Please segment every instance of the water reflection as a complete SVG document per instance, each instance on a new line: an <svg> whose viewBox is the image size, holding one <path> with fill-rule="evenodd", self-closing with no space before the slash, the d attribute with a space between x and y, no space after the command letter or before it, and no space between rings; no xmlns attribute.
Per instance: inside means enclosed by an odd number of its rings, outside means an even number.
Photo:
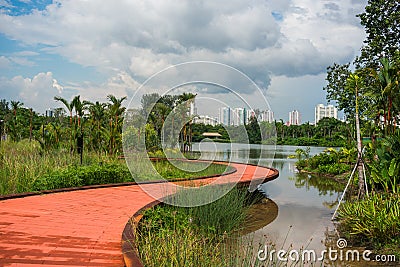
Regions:
<svg viewBox="0 0 400 267"><path fill-rule="evenodd" d="M268 198L264 198L259 202L250 206L249 210L248 210L244 225L240 232L241 235L246 235L254 232L264 227L272 222L277 218L278 214L278 206L275 202Z"/></svg>
<svg viewBox="0 0 400 267"><path fill-rule="evenodd" d="M324 249L325 235L327 228L330 230L335 228L330 220L338 199L342 187L343 186L323 177L313 176L297 173L295 166L296 159L289 159L288 157L295 154L296 146L275 146L277 147L259 145L221 144L216 144L217 152L211 152L212 147L210 145L210 153L214 153L217 159L230 159L234 161L254 163L266 166L271 166L279 170L279 178L273 181L264 184L260 187L266 194L271 199L275 202L279 210L275 219L267 225L260 227L252 233L256 239L260 240L265 236L280 247L292 245L292 248L299 249L306 246L319 252ZM322 152L325 148L320 148L312 147L309 154L313 155ZM206 147L202 147L202 158L207 158L207 151Z"/></svg>

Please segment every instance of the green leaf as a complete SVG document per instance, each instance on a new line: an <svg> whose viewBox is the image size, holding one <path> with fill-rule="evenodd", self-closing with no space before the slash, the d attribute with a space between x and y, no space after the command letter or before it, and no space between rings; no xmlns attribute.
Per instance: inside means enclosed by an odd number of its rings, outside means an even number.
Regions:
<svg viewBox="0 0 400 267"><path fill-rule="evenodd" d="M397 163L396 162L396 158L393 158L391 161L389 168L388 174L390 175L388 176L392 176L390 177L394 176L395 171Z"/></svg>

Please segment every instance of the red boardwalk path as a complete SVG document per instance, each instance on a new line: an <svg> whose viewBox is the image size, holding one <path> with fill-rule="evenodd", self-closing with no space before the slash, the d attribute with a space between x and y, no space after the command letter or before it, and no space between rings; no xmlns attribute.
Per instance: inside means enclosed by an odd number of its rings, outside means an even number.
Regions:
<svg viewBox="0 0 400 267"><path fill-rule="evenodd" d="M0 266L124 266L124 261L121 249L121 236L124 229L131 216L150 203L155 202L154 198L145 193L139 185L130 185L65 192L10 199L0 201ZM248 183L253 179L261 179L266 182L279 176L276 170L256 166L233 163L232 166L236 168L237 172L218 178L219 182L241 181L239 183ZM161 184L148 184L144 186L155 189L162 188ZM217 178L209 178L195 181L204 182L210 182Z"/></svg>

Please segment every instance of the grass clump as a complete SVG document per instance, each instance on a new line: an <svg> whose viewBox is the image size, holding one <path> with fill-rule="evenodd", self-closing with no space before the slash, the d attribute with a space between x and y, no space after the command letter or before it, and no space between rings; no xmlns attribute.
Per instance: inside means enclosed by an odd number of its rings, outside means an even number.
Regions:
<svg viewBox="0 0 400 267"><path fill-rule="evenodd" d="M206 205L185 208L169 205L160 205L145 211L136 231L136 242L140 258L145 266L246 266L260 266L253 250L245 246L237 238L238 232L246 218L246 211L251 203L255 201L246 190L240 190L235 186L231 191L216 201ZM210 187L195 195L191 192L181 191L175 196L177 203L189 197L199 198L197 197L211 198L227 188Z"/></svg>
<svg viewBox="0 0 400 267"><path fill-rule="evenodd" d="M400 256L400 198L400 194L373 194L368 198L355 202L347 202L342 204L338 214L339 229L347 239L352 241L357 245L367 246L379 251L384 251L394 253Z"/></svg>
<svg viewBox="0 0 400 267"><path fill-rule="evenodd" d="M62 149L57 149L45 151L41 147L37 141L23 140L19 142L2 141L0 145L0 195L20 193L33 191L33 185L38 178L45 176L69 166L75 166L80 165L80 159L79 155L73 155L66 150ZM83 164L86 165L112 160L100 156L96 153L86 153L85 155Z"/></svg>
<svg viewBox="0 0 400 267"><path fill-rule="evenodd" d="M120 183L133 181L128 168L121 164L117 163L107 163L99 165L99 164L84 166L71 166L40 177L33 182L32 189L35 191L55 189L93 185Z"/></svg>
<svg viewBox="0 0 400 267"><path fill-rule="evenodd" d="M151 163L146 158L147 162L138 160L133 163L140 166L135 166L137 171L132 175L124 161L109 155L101 155L93 151L91 152L85 151L82 164L81 164L79 155L62 148L44 150L37 141L23 140L19 142L5 141L0 142L0 195L14 194L27 192L93 185L138 181L160 180L160 177L170 180L192 179L204 176L211 176L220 174L232 170L231 166L192 161L172 160L158 160ZM150 173L148 170L150 166L154 166L154 170ZM190 171L194 166L197 171Z"/></svg>
<svg viewBox="0 0 400 267"><path fill-rule="evenodd" d="M158 173L163 177L169 180L184 180L202 177L217 175L232 171L233 167L227 165L204 162L189 161L175 160L158 160L153 162L153 165Z"/></svg>

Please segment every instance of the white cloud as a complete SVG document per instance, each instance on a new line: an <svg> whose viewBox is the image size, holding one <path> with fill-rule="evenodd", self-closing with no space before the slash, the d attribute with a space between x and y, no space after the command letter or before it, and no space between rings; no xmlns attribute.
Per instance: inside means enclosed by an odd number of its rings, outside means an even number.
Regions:
<svg viewBox="0 0 400 267"><path fill-rule="evenodd" d="M58 93L61 94L63 90L63 86L60 85L56 79L53 79L53 82L52 87L56 89L57 89Z"/></svg>
<svg viewBox="0 0 400 267"><path fill-rule="evenodd" d="M3 56L0 56L0 69L4 68L2 69L4 69L9 67L11 62L10 61L7 57Z"/></svg>
<svg viewBox="0 0 400 267"><path fill-rule="evenodd" d="M3 7L10 8L14 6L8 1L6 0L0 0L0 7Z"/></svg>
<svg viewBox="0 0 400 267"><path fill-rule="evenodd" d="M50 71L46 73L39 73L32 78L25 78L21 76L16 76L10 79L4 78L0 78L0 91L2 96L10 100L17 100L23 102L26 106L31 107L40 112L42 112L46 109L50 107L53 97L57 94L57 90L53 86L53 75Z"/></svg>
<svg viewBox="0 0 400 267"><path fill-rule="evenodd" d="M0 79L0 92L1 98L5 98L9 100L17 100L23 102L25 106L30 107L39 112L44 112L47 108L52 108L58 105L54 100L54 96L61 96L67 99L71 99L76 95L81 95L81 99L92 101L107 101L107 95L112 94L118 97L131 96L134 91L141 85L129 76L129 74L121 72L100 84L90 82L86 82L82 84L68 84L64 85L60 84L51 71L46 73L39 73L31 78L27 77L17 76L9 79L4 77Z"/></svg>
<svg viewBox="0 0 400 267"><path fill-rule="evenodd" d="M25 66L30 66L28 67L35 66L36 63L34 61L27 59L29 58L23 57L9 57L9 60L18 65Z"/></svg>
<svg viewBox="0 0 400 267"><path fill-rule="evenodd" d="M294 94L300 98L312 94L314 98L324 98L321 88L326 67L334 62L343 63L350 62L357 54L366 35L355 15L362 12L367 1L339 0L260 0L204 1L150 0L146 1L134 0L127 1L57 0L41 11L35 10L22 16L13 16L0 11L0 32L23 45L24 51L0 56L0 68L7 68L14 64L39 67L40 53L57 54L71 62L91 67L104 76L103 81L77 81L73 84L57 76L64 85L59 84L52 75L39 78L39 74L20 86L32 89L24 92L17 86L6 87L28 79L20 77L11 82L3 78L0 85L0 91L4 92L5 88L15 88L18 98L22 92L27 100L30 93L35 100L34 90L27 85L47 81L43 92L50 93L49 102L57 92L67 98L79 94L85 99L105 101L106 95L111 93L120 97L132 94L132 89L157 72L178 63L201 60L225 63L241 70L265 90L268 86L269 95L275 95L274 102L278 103L279 108L295 104L289 102L285 104L284 100L294 88L299 88ZM218 73L214 73L216 79L234 84L235 80ZM285 95L276 86L278 80L287 81ZM190 75L186 71L175 75ZM314 100L304 100L305 105ZM237 90L246 91L238 85ZM0 5L9 1L0 0ZM251 91L246 93L251 97Z"/></svg>
<svg viewBox="0 0 400 267"><path fill-rule="evenodd" d="M93 66L102 70L125 71L135 76L148 76L170 65L190 60L210 60L219 61L241 67L255 79L262 81L267 86L269 73L292 76L320 73L334 61L345 62L351 60L360 48L364 36L363 31L355 22L354 15L361 12L363 6L359 4L352 4L351 0L342 0L333 2L323 1L301 0L284 1L280 2L255 0L251 1L231 1L228 6L225 2L203 1L128 1L74 1L60 0L50 5L43 11L36 11L24 16L10 16L6 14L0 14L0 31L13 38L28 44L43 44L47 52L60 54L73 62L86 66ZM271 12L279 12L282 16L282 21L276 21Z"/></svg>

